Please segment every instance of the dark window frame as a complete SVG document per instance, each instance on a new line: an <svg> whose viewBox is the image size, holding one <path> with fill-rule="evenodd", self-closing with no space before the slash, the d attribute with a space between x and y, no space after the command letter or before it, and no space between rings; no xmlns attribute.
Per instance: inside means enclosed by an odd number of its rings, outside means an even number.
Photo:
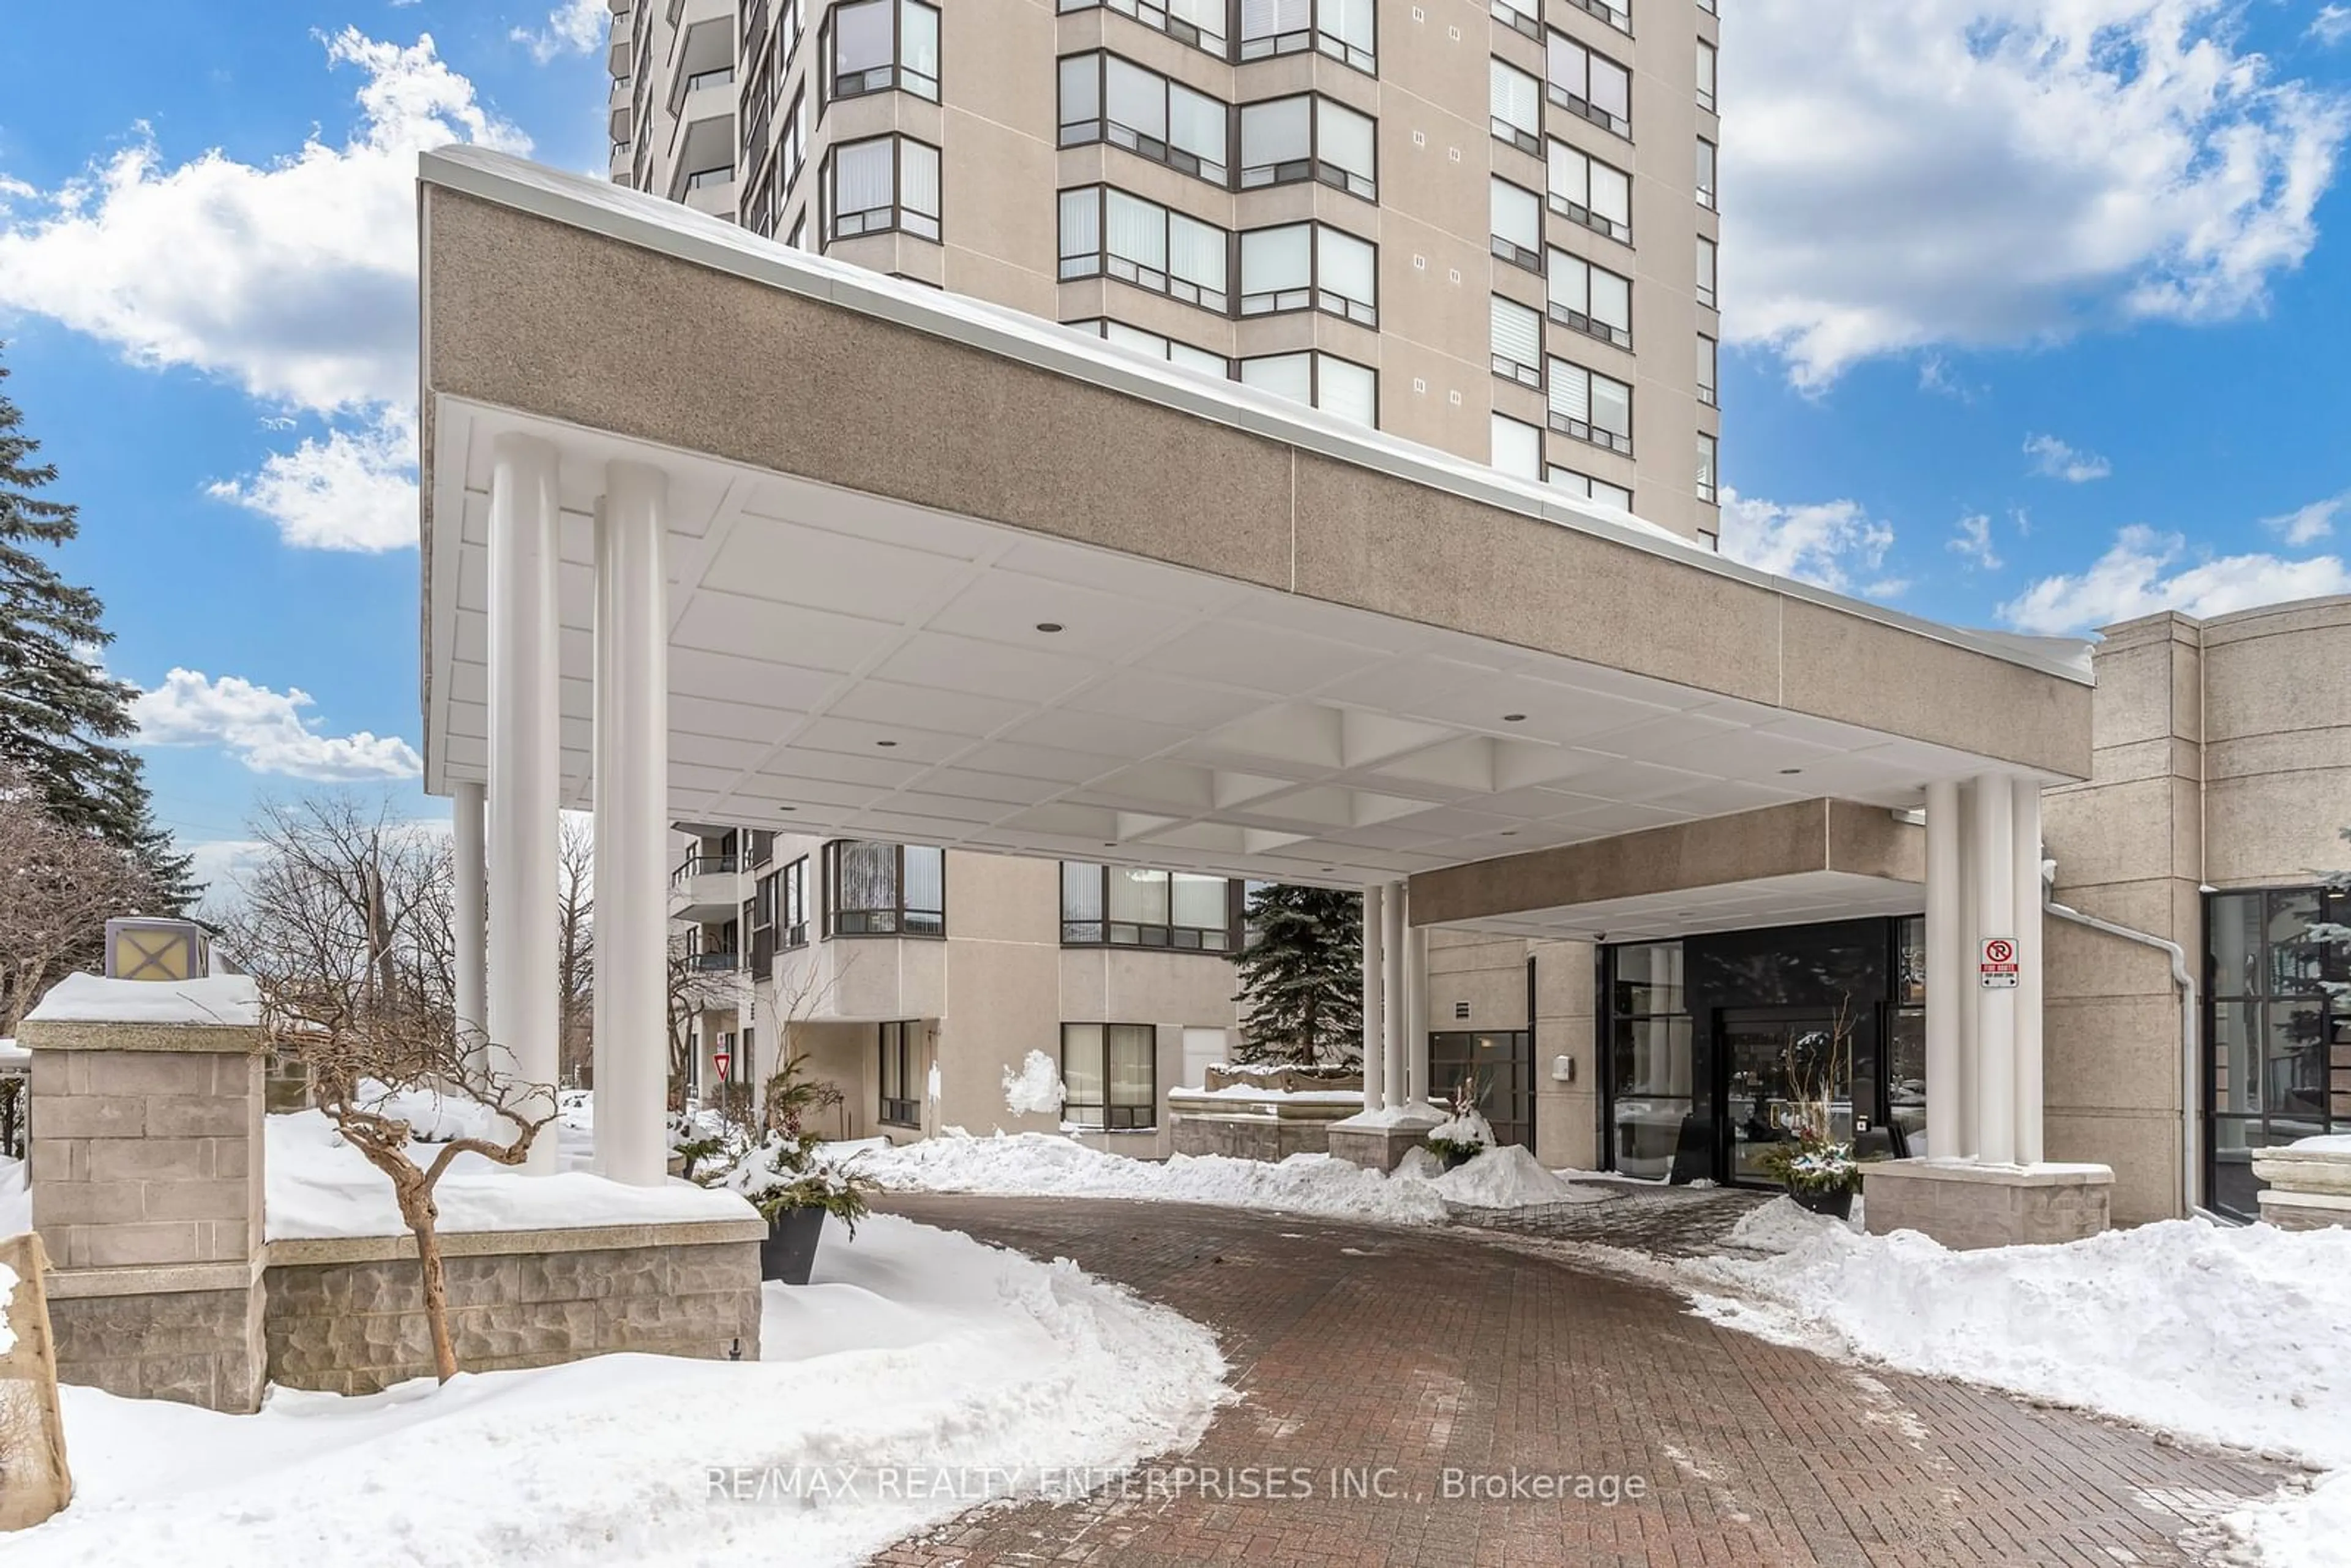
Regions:
<svg viewBox="0 0 2351 1568"><path fill-rule="evenodd" d="M1626 456L1634 455L1635 384L1562 356L1551 355L1561 364L1589 378L1597 377L1625 389L1627 430L1620 434L1586 419L1581 422L1546 408L1546 424L1552 431ZM1548 393L1556 384L1558 378L1548 362L1545 369L1545 389ZM1596 402L1587 379L1585 403L1588 415Z"/></svg>
<svg viewBox="0 0 2351 1568"><path fill-rule="evenodd" d="M892 902L887 907L845 909L841 900L840 861L842 845L880 841L832 840L823 845L824 905L824 938L875 936L937 940L946 936L946 870L944 849L922 844L910 847L931 850L940 855L940 906L935 910L909 908L905 896L907 844L885 845L893 851ZM935 929L909 928L909 922L917 917L936 918ZM879 917L887 917L892 924L884 927L872 924Z"/></svg>
<svg viewBox="0 0 2351 1568"><path fill-rule="evenodd" d="M1206 875L1155 868L1113 867L1104 863L1061 861L1060 892L1061 944L1064 947L1126 949L1199 954L1228 958L1240 949L1244 915L1243 883L1232 878L1216 878L1225 883L1226 922L1219 927L1180 925L1174 921L1173 878L1176 875ZM1168 878L1169 920L1164 924L1112 920L1109 912L1110 876L1113 871L1138 871ZM1094 870L1101 918L1090 921L1071 918L1067 894L1071 872L1081 869ZM1212 947L1203 939L1186 944L1179 938L1184 932L1202 938L1213 930L1225 945ZM1133 934L1123 937L1116 934L1123 929Z"/></svg>
<svg viewBox="0 0 2351 1568"><path fill-rule="evenodd" d="M1719 147L1713 140L1700 135L1696 140L1697 149L1704 149L1707 178L1702 182L1696 178L1698 153L1694 149L1693 174L1694 196L1698 205L1706 210L1719 213Z"/></svg>
<svg viewBox="0 0 2351 1568"><path fill-rule="evenodd" d="M1238 110L1113 49L1096 49L1061 56L1056 60L1057 145L1063 148L1102 143L1122 149L1223 190L1231 190L1235 146L1238 134ZM1154 137L1112 118L1109 88L1110 62L1113 58L1156 81L1161 90L1161 120L1170 130L1167 137ZM1225 127L1225 158L1215 163L1173 141L1176 96L1179 92L1188 93L1220 110ZM1091 118L1071 119L1062 96L1067 82L1066 68L1071 61L1092 60L1095 112Z"/></svg>
<svg viewBox="0 0 2351 1568"><path fill-rule="evenodd" d="M1301 354L1308 355L1310 367L1310 406L1320 412L1329 413L1321 402L1321 386L1324 361L1332 361L1369 373L1373 382L1373 421L1369 428L1377 429L1382 402L1382 391L1379 374L1375 368L1326 350L1293 350L1268 355L1254 355L1233 361L1232 380L1248 385L1244 366L1261 360L1286 359Z"/></svg>
<svg viewBox="0 0 2351 1568"><path fill-rule="evenodd" d="M2292 1140L2271 1138L2273 1123L2288 1123L2294 1137L2351 1130L2351 1065L2336 1066L2338 1059L2351 1064L2351 996L2331 990L2330 985L2351 982L2351 942L2277 944L2271 933L2271 901L2314 894L2318 902L2315 924L2351 925L2351 891L2322 882L2223 889L2201 896L2202 940L2199 1113L2203 1134L2199 1177L2207 1206L2248 1219L2259 1218L2257 1205L2251 1212L2226 1208L2220 1181L2222 1123L2256 1127L2258 1141L2246 1144L2248 1178L2252 1152ZM2319 1034L2314 1045L2326 1080L2314 1113L2273 1103L2283 1097L2273 1078L2272 1009L2306 1009L2315 1004ZM2219 1024L2223 1006L2246 1009L2253 1022L2244 1045L2257 1052L2259 1103L2250 1111L2222 1111L2218 1104L2220 1070ZM2253 975L2224 976L2217 946L2216 910L2222 900L2252 899L2259 912L2249 955ZM2274 951L2280 946L2333 947L2336 956L2320 960L2321 973L2305 987L2281 985Z"/></svg>
<svg viewBox="0 0 2351 1568"><path fill-rule="evenodd" d="M1113 325L1175 347L1180 347L1217 361L1223 368L1217 373L1227 380L1238 380L1238 361L1189 342L1113 317L1091 317L1060 323L1083 335L1095 338L1138 352L1143 351L1138 345L1123 343L1112 337L1109 329ZM1169 352L1159 356L1167 361L1205 374L1208 372L1206 366L1186 364Z"/></svg>
<svg viewBox="0 0 2351 1568"><path fill-rule="evenodd" d="M1527 72L1510 61L1497 56L1489 57L1489 132L1492 138L1531 156L1544 156L1544 134L1542 110L1546 85L1545 77ZM1492 112L1492 68L1495 64L1535 83L1535 123L1531 131Z"/></svg>
<svg viewBox="0 0 2351 1568"><path fill-rule="evenodd" d="M1377 5L1372 6L1373 36L1369 49L1358 47L1324 27L1324 8L1337 0L1311 0L1308 27L1267 35L1252 39L1243 37L1238 10L1239 0L1236 0L1230 28L1234 63L1245 63L1310 51L1316 52L1368 75L1377 75L1378 32Z"/></svg>
<svg viewBox="0 0 2351 1568"><path fill-rule="evenodd" d="M1324 234L1334 233L1363 245L1371 251L1371 276L1374 297L1379 287L1379 244L1322 220L1304 219L1236 233L1234 276L1238 286L1233 291L1236 317L1248 319L1305 311L1319 311L1374 329L1378 327L1378 301L1358 301L1324 287L1322 259ZM1310 231L1308 279L1304 289L1276 289L1249 293L1242 271L1246 265L1247 236L1303 226ZM1249 308L1249 300L1270 298L1277 302L1258 309Z"/></svg>
<svg viewBox="0 0 2351 1568"><path fill-rule="evenodd" d="M820 88L821 106L828 109L835 102L877 93L899 91L935 103L942 102L941 77L944 73L944 17L941 8L925 0L845 0L844 4L829 7L820 27ZM887 5L890 8L890 47L888 63L855 72L856 85L846 88L837 62L838 18L840 13L861 4ZM913 5L932 12L941 58L939 78L911 71L906 64L905 34L906 10Z"/></svg>
<svg viewBox="0 0 2351 1568"><path fill-rule="evenodd" d="M905 200L904 150L910 144L926 149L934 158L937 179L937 205L944 211L943 152L939 147L902 132L888 132L833 145L823 157L820 178L820 235L825 245L894 232L936 244L941 243L942 215L909 207ZM887 206L860 209L856 215L861 221L875 214L886 214L886 222L863 224L852 233L840 233L842 215L839 211L836 184L839 156L850 150L886 141L892 145L892 197Z"/></svg>
<svg viewBox="0 0 2351 1568"><path fill-rule="evenodd" d="M1323 94L1307 91L1253 100L1236 106L1234 141L1235 190L1256 190L1302 183L1320 183L1377 204L1379 172L1376 119ZM1309 100L1308 130L1309 152L1305 160L1285 160L1269 163L1247 163L1247 110L1301 99ZM1326 160L1322 155L1322 112L1325 107L1366 120L1373 125L1373 168L1367 176ZM1270 170L1270 177L1251 179L1252 173Z"/></svg>
<svg viewBox="0 0 2351 1568"><path fill-rule="evenodd" d="M1545 315L1549 320L1596 340L1629 350L1635 347L1629 323L1634 314L1631 302L1634 280L1628 276L1558 247L1551 247L1558 251L1545 275L1547 279ZM1586 268L1585 298L1588 305L1591 296L1589 273L1596 271L1625 285L1628 326L1620 329L1614 324L1587 312L1579 312L1549 298L1549 284L1557 278L1562 262Z"/></svg>
<svg viewBox="0 0 2351 1568"><path fill-rule="evenodd" d="M1555 27L1545 39L1545 68L1542 79L1545 100L1574 116L1628 141L1632 140L1632 68L1620 60ZM1590 96L1594 61L1602 63L1622 74L1625 78L1626 115L1620 117L1593 100ZM1558 43L1583 52L1584 65L1581 93L1552 75Z"/></svg>
<svg viewBox="0 0 2351 1568"><path fill-rule="evenodd" d="M894 1020L876 1023L878 1066L877 1122L882 1124L919 1130L921 1126L921 1096L914 1092L914 1071L916 1040L921 1023L912 1020Z"/></svg>
<svg viewBox="0 0 2351 1568"><path fill-rule="evenodd" d="M1546 168L1545 203L1549 210L1596 234L1630 248L1635 245L1630 209L1631 172L1560 137L1549 137L1542 152ZM1586 160L1585 190L1589 196L1591 177L1589 165L1596 163L1625 180L1627 192L1627 219L1622 223L1589 206L1573 202L1552 191L1549 175L1552 145Z"/></svg>
<svg viewBox="0 0 2351 1568"><path fill-rule="evenodd" d="M1707 235L1700 234L1696 236L1698 249L1694 250L1694 296L1699 306L1719 310L1719 246L1717 241ZM1701 253L1710 259L1704 277L1698 277L1696 259Z"/></svg>
<svg viewBox="0 0 2351 1568"><path fill-rule="evenodd" d="M1542 247L1543 218L1547 204L1546 194L1531 191L1497 172L1489 176L1489 248L1492 255L1509 264L1541 276L1548 276ZM1535 222L1536 248L1530 251L1514 241L1496 232L1492 218L1496 186L1503 186L1531 201Z"/></svg>
<svg viewBox="0 0 2351 1568"><path fill-rule="evenodd" d="M1102 1089L1100 1121L1087 1120L1087 1113L1096 1108L1089 1102L1065 1101L1061 1117L1072 1125L1106 1132L1156 1131L1159 1095L1156 1027L1149 1024L1066 1020L1061 1024L1061 1061L1063 1082L1068 1083L1072 1030L1099 1030L1101 1053L1099 1080ZM1152 1090L1144 1103L1117 1100L1113 1071L1113 1031L1133 1031L1141 1035L1151 1067Z"/></svg>
<svg viewBox="0 0 2351 1568"><path fill-rule="evenodd" d="M1057 0L1057 15L1066 15L1088 9L1101 8L1123 15L1217 59L1230 63L1231 18L1229 5L1220 4L1217 8L1226 16L1227 32L1220 36L1207 35L1187 19L1175 16L1165 5L1154 4L1149 0Z"/></svg>
<svg viewBox="0 0 2351 1568"><path fill-rule="evenodd" d="M1235 296L1232 287L1239 260L1234 233L1125 190L1104 183L1064 188L1056 193L1057 277L1061 283L1100 277L1121 282L1230 319ZM1112 192L1159 212L1162 218L1162 256L1173 255L1173 218L1180 217L1214 231L1223 237L1226 260L1226 287L1220 292L1189 278L1177 277L1170 266L1153 268L1110 251L1109 198ZM1070 252L1062 227L1065 199L1090 192L1094 199L1095 247L1090 252Z"/></svg>
<svg viewBox="0 0 2351 1568"><path fill-rule="evenodd" d="M1696 440L1708 444L1709 450L1708 460L1702 465L1708 477L1701 477L1694 472L1694 492L1699 501L1719 505L1719 439L1718 434L1701 430L1696 433ZM1693 457L1698 456L1694 444Z"/></svg>
<svg viewBox="0 0 2351 1568"><path fill-rule="evenodd" d="M1540 392L1545 389L1545 350L1543 328L1546 312L1509 296L1496 291L1489 298L1489 369L1494 376L1510 383ZM1535 364L1531 366L1504 355L1492 340L1491 323L1493 305L1505 305L1525 312L1533 319Z"/></svg>

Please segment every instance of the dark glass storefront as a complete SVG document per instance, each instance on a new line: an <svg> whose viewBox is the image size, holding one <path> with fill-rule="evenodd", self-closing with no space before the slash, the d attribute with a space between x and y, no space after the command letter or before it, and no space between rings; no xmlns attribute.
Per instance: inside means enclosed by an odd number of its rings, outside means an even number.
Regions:
<svg viewBox="0 0 2351 1568"><path fill-rule="evenodd" d="M2207 936L2205 1042L2206 1203L2219 1212L2248 1219L2258 1218L2259 1183L2250 1166L2255 1151L2330 1133L2351 1131L2351 995L2335 988L2351 982L2351 943L2334 935L2351 923L2351 892L2303 886L2209 894L2204 913Z"/></svg>
<svg viewBox="0 0 2351 1568"><path fill-rule="evenodd" d="M1499 1145L1533 1145L1534 1090L1531 1035L1526 1030L1433 1031L1429 1037L1429 1074L1432 1090L1440 1100L1450 1100L1458 1086L1468 1084L1479 1110L1491 1124Z"/></svg>
<svg viewBox="0 0 2351 1568"><path fill-rule="evenodd" d="M1834 1132L1897 1155L1926 1153L1928 1127L1924 1089L1922 921L1914 918L1863 920L1697 936L1673 942L1620 946L1603 949L1601 1012L1606 1022L1603 1111L1609 1165L1625 1175L1677 1180L1760 1181L1763 1151L1786 1137L1789 1109L1799 1079L1827 1083Z"/></svg>

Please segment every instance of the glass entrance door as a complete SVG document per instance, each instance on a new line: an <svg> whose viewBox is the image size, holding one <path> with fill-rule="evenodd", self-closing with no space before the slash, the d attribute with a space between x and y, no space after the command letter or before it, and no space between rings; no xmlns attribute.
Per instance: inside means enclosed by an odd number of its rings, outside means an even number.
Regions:
<svg viewBox="0 0 2351 1568"><path fill-rule="evenodd" d="M1499 1145L1532 1145L1533 1090L1531 1035L1520 1031L1432 1032L1429 1037L1430 1090L1437 1100L1451 1100L1458 1086L1468 1083L1478 1109L1491 1124Z"/></svg>
<svg viewBox="0 0 2351 1568"><path fill-rule="evenodd" d="M1719 1032L1729 1140L1728 1178L1736 1183L1778 1185L1762 1165L1772 1145L1792 1140L1801 1125L1825 1113L1827 1135L1841 1142L1853 1137L1854 1037L1849 1028L1841 1033L1828 1012L1776 1011L1769 1013L1725 1012Z"/></svg>

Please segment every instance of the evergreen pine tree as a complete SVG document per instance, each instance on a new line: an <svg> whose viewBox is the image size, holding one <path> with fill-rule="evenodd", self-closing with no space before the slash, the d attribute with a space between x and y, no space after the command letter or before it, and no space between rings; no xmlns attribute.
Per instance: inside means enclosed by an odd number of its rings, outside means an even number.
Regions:
<svg viewBox="0 0 2351 1568"><path fill-rule="evenodd" d="M34 463L40 444L21 433L21 411L0 391L0 759L18 766L61 821L96 833L134 854L154 888L150 908L176 914L197 896L187 856L174 852L169 836L154 822L141 758L118 743L136 728L129 708L137 688L110 678L88 655L111 640L100 621L102 606L93 591L64 581L42 551L71 541L78 532L77 508L37 493L56 480L55 465Z"/></svg>
<svg viewBox="0 0 2351 1568"><path fill-rule="evenodd" d="M1317 888L1270 884L1258 888L1250 897L1247 915L1259 938L1236 958L1244 1010L1239 1061L1302 1064L1355 1064L1362 1059L1362 902L1359 894Z"/></svg>

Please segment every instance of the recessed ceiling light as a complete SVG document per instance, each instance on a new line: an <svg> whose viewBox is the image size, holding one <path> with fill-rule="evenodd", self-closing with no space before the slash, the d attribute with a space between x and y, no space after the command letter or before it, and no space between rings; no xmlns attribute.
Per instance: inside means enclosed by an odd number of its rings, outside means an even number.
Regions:
<svg viewBox="0 0 2351 1568"><path fill-rule="evenodd" d="M1065 629L1062 623L1050 622L1036 622L1036 630L1040 632L1050 634L1059 633Z"/></svg>
<svg viewBox="0 0 2351 1568"><path fill-rule="evenodd" d="M1522 713L1512 713L1502 716L1503 722L1510 723L1518 723L1524 722L1528 716Z"/></svg>

